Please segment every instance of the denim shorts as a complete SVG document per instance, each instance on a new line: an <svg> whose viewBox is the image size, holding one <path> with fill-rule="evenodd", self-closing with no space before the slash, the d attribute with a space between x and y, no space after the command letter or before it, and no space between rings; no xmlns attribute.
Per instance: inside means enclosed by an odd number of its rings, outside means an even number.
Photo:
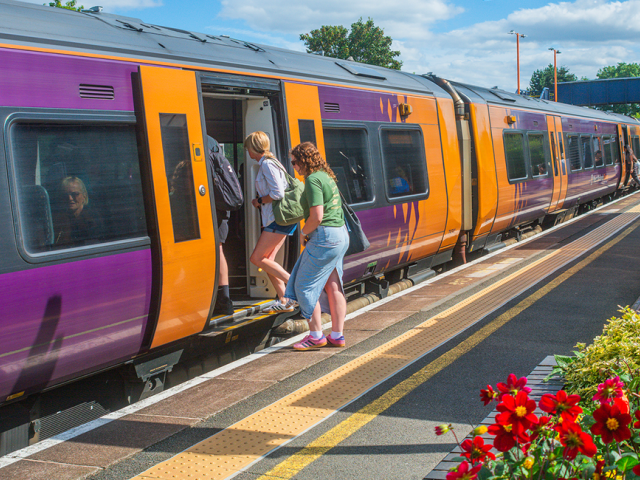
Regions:
<svg viewBox="0 0 640 480"><path fill-rule="evenodd" d="M332 272L336 269L342 286L343 264L343 259L349 245L349 238L346 226L338 227L319 226L315 231L311 233L305 249L292 270L285 294L286 298L299 302L302 316L309 320L316 305Z"/></svg>
<svg viewBox="0 0 640 480"><path fill-rule="evenodd" d="M282 226L278 224L274 221L263 229L263 231L268 232L281 234L289 236L292 236L296 230L297 224L286 226Z"/></svg>

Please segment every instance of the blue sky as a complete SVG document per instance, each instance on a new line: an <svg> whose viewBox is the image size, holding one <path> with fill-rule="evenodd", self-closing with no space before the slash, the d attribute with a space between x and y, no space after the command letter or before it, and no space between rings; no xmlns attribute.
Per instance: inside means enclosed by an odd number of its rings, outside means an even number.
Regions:
<svg viewBox="0 0 640 480"><path fill-rule="evenodd" d="M80 4L87 8L96 5L104 6L104 11L138 18L149 23L212 34L226 34L239 39L295 50L305 50L298 36L322 25L343 25L348 27L360 17L370 18L394 39L393 49L401 51L404 71L419 73L432 72L445 78L488 87L497 86L513 92L516 88L516 44L514 36L506 33L513 29L526 35L520 42L521 88L526 88L532 72L553 63L553 54L548 47L559 48L558 64L567 67L579 77L595 78L599 68L621 62L638 62L640 31L640 0L613 1L603 0L579 0L553 3L539 0L389 0L382 2L367 0L295 0L92 0L91 5L84 0ZM41 0L27 0L33 3L45 3Z"/></svg>

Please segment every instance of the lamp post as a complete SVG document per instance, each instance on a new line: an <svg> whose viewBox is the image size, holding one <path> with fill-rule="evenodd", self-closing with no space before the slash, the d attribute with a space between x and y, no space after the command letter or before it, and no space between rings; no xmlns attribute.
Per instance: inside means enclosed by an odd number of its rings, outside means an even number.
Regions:
<svg viewBox="0 0 640 480"><path fill-rule="evenodd" d="M554 52L554 101L557 102L558 95L557 92L557 64L556 60L557 54L558 54L562 53L560 51L551 47L547 50L550 50Z"/></svg>
<svg viewBox="0 0 640 480"><path fill-rule="evenodd" d="M523 34L518 33L513 30L507 33L509 34L513 34L516 36L517 42L517 93L519 96L520 92L520 77L519 58L519 38L525 38L525 35Z"/></svg>

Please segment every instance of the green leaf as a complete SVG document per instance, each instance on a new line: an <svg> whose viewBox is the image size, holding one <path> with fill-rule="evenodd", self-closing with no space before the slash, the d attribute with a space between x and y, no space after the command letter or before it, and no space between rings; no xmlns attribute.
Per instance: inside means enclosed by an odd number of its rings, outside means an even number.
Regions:
<svg viewBox="0 0 640 480"><path fill-rule="evenodd" d="M628 453L623 453L622 457L614 464L623 472L630 470L639 463L636 453Z"/></svg>

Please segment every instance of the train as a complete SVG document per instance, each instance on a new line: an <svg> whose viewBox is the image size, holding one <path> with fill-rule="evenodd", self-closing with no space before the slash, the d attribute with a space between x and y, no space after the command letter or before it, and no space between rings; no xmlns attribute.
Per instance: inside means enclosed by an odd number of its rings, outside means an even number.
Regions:
<svg viewBox="0 0 640 480"><path fill-rule="evenodd" d="M233 342L247 318L256 317L265 331L277 326L278 319L260 314L276 295L265 273L248 261L261 231L258 213L247 201L242 209L231 213L229 238L224 246L236 310L231 316L213 315L218 279L218 230L206 136L218 140L238 175L247 199L253 198L257 167L241 146L246 134L260 129L269 135L275 154L292 174L288 151L300 142L313 141L335 171L341 193L357 213L371 244L368 250L345 258L344 281L347 292L387 291L388 283L408 278L418 280L466 255L486 253L540 225L559 223L629 189L629 167L624 160L624 144L640 152L640 123L634 118L446 80L432 74L418 75L354 62L255 44L222 35L205 34L145 23L140 19L109 14L99 6L79 12L9 0L0 0L0 143L0 251L0 406L18 402L71 381L128 363L143 382L171 369L195 338L224 334L225 342ZM83 233L71 230L63 214L81 203L89 214ZM302 248L296 236L288 240L276 260L290 270ZM178 167L187 192L176 196Z"/></svg>

